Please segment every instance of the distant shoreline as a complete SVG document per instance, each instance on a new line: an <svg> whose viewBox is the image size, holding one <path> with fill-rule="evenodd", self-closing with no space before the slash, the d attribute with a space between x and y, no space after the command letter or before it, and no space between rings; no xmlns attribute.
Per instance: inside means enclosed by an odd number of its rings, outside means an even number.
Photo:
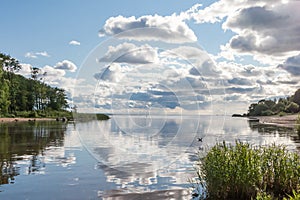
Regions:
<svg viewBox="0 0 300 200"><path fill-rule="evenodd" d="M267 124L274 125L282 127L295 128L296 124L297 126L296 122L298 115L299 114L292 114L294 115L277 116L252 116L255 118L259 119L259 123L263 124Z"/></svg>
<svg viewBox="0 0 300 200"><path fill-rule="evenodd" d="M25 118L18 117L14 118L0 118L0 123L15 122L19 122L34 121L54 121L57 119L53 118Z"/></svg>

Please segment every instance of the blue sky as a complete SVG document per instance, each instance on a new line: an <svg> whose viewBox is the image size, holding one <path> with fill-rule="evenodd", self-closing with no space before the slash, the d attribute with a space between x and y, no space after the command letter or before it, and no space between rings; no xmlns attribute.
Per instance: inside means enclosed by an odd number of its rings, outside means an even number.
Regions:
<svg viewBox="0 0 300 200"><path fill-rule="evenodd" d="M65 88L74 101L82 110L111 112L114 104L123 106L117 108L128 112L132 109L156 112L157 108L166 112L189 112L196 110L202 113L215 113L221 111L225 113L246 112L248 103L264 98L272 98L292 94L299 86L300 54L300 18L298 10L300 1L275 0L271 2L266 0L256 1L247 0L239 1L221 0L210 1L190 0L140 1L136 0L118 1L107 1L51 0L40 1L34 0L23 1L11 0L1 2L1 34L0 41L1 51L18 59L24 68L19 72L27 77L32 66L40 68L49 75L44 79L51 85ZM117 54L124 57L114 60L110 59ZM167 51L176 53L177 58L172 57ZM137 31L132 28L145 28L145 31ZM135 37L128 35L128 31L133 31ZM113 37L121 32L121 38ZM150 70L153 77L149 77ZM157 31L151 32L151 28ZM109 88L105 94L105 88Z"/></svg>

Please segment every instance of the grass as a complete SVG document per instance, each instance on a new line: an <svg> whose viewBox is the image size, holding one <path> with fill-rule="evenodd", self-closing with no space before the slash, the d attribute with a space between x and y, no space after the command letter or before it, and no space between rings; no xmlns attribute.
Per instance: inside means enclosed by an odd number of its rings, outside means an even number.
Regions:
<svg viewBox="0 0 300 200"><path fill-rule="evenodd" d="M248 143L244 143L237 141L235 145L223 143L219 143L212 147L205 157L200 159L197 172L199 180L199 184L204 187L205 193L199 194L202 199L262 199L260 200L291 198L287 195L293 196L298 195L295 191L299 191L300 183L300 156L294 152L290 152L283 146L272 145L266 146L253 146Z"/></svg>

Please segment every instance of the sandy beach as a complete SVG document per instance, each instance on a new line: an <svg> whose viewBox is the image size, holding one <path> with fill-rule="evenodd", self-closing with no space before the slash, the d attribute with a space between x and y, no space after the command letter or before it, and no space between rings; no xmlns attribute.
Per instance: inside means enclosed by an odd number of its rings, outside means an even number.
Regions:
<svg viewBox="0 0 300 200"><path fill-rule="evenodd" d="M21 118L15 117L17 118L0 118L0 123L14 122L18 122L33 121L52 121L56 119L48 118Z"/></svg>
<svg viewBox="0 0 300 200"><path fill-rule="evenodd" d="M296 124L296 119L297 121L298 114L294 114L294 115L278 116L262 116L254 117L260 120L258 121L263 124L270 124L279 126L284 127L294 128Z"/></svg>

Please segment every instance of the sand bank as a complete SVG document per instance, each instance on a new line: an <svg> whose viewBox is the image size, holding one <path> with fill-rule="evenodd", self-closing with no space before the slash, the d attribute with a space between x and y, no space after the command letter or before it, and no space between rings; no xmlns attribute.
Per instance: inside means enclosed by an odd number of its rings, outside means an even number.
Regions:
<svg viewBox="0 0 300 200"><path fill-rule="evenodd" d="M17 118L0 118L0 123L14 122L18 122L33 121L52 121L56 119L50 118L21 118L15 117Z"/></svg>
<svg viewBox="0 0 300 200"><path fill-rule="evenodd" d="M298 115L299 114L294 114L294 115L278 116L264 116L254 117L260 120L258 121L263 124L270 124L279 126L284 127L294 128L296 126L296 122Z"/></svg>

